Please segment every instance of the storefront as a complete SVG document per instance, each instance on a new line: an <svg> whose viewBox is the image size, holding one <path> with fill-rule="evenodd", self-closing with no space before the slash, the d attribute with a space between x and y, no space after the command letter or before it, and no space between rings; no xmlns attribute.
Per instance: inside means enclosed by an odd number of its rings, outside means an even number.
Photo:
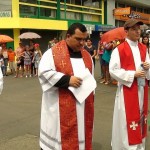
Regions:
<svg viewBox="0 0 150 150"><path fill-rule="evenodd" d="M135 19L142 21L143 23L149 26L150 26L150 14L140 13L142 12L133 11L132 12L131 7L128 7L124 8L120 8L114 9L113 14L115 18L116 22L116 23L118 26L122 26L122 22L128 21L127 20L132 18Z"/></svg>

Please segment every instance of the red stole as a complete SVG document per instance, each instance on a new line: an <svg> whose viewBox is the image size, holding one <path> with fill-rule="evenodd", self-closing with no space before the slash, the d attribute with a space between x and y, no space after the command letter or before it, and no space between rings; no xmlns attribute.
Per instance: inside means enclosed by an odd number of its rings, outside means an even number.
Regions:
<svg viewBox="0 0 150 150"><path fill-rule="evenodd" d="M77 121L76 104L76 100L73 94L67 89L59 88L59 104L60 116L60 120L61 138L62 150L79 150L78 130ZM73 74L72 64L71 64L69 51L65 41L64 40L56 44L52 49L52 50L54 61L56 68L57 71L72 76ZM92 150L92 133L93 129L94 111L94 97L93 93L91 93L85 102L85 150ZM90 71L92 74L92 62L89 54L86 50L82 49L81 52L83 60L85 65Z"/></svg>
<svg viewBox="0 0 150 150"><path fill-rule="evenodd" d="M148 88L147 81L144 89L144 98L143 111L142 116L140 116L139 99L138 94L138 90L137 79L134 79L134 81L131 87L129 89L127 86L123 86L124 100L126 113L127 127L128 137L129 145L134 145L142 143L142 139L147 136L147 125L148 107ZM124 42L118 46L119 54L120 56L121 68L123 68L126 70L136 70L133 55L130 47L128 43L126 41ZM140 51L141 59L142 62L145 62L146 54L146 48L143 44L139 43L138 46Z"/></svg>

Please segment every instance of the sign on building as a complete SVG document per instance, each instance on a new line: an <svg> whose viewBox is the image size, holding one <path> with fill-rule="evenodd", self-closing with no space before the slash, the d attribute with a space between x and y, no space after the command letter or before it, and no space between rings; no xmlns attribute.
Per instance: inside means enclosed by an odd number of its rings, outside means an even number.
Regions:
<svg viewBox="0 0 150 150"><path fill-rule="evenodd" d="M0 11L0 17L11 17L11 11Z"/></svg>
<svg viewBox="0 0 150 150"><path fill-rule="evenodd" d="M108 31L113 29L117 27L110 25L95 25L95 31Z"/></svg>
<svg viewBox="0 0 150 150"><path fill-rule="evenodd" d="M150 24L150 14L140 13L142 12L131 11L131 13L127 15L128 14L119 15L121 16L117 15L119 16L116 15L115 18L116 20L127 21L129 19L136 19L140 21L141 21L146 24Z"/></svg>
<svg viewBox="0 0 150 150"><path fill-rule="evenodd" d="M113 10L113 14L114 16L127 15L131 13L131 8L129 7L125 7L127 8L117 8Z"/></svg>

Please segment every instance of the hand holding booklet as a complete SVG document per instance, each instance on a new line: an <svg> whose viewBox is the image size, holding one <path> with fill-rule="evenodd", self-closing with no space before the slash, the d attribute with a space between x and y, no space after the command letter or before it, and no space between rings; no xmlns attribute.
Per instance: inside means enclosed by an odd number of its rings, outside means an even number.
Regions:
<svg viewBox="0 0 150 150"><path fill-rule="evenodd" d="M77 76L80 77L83 81L82 80L82 85L78 88L71 87L71 86L68 88L74 95L78 101L80 103L81 103L86 100L86 99L91 93L92 92L94 91L97 85L96 86L96 82L94 78L91 74L89 70L89 69L86 68L84 72L81 72L83 73Z"/></svg>

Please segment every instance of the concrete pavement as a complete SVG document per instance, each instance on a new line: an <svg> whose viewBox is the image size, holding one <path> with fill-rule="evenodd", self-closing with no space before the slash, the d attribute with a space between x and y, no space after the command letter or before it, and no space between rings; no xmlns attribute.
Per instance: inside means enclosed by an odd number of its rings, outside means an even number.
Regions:
<svg viewBox="0 0 150 150"><path fill-rule="evenodd" d="M0 150L39 150L39 145L38 141L39 137L40 119L41 95L42 94L40 85L37 78L19 78L17 79L10 76L4 78L4 89L0 98ZM114 101L116 90L116 86L112 85L113 84L107 85L101 84L98 82L98 86L96 90L95 103L95 118L94 133L93 146L93 150L111 150L111 145L110 147L111 139L112 121ZM95 70L95 77L97 80L100 73L98 61ZM150 137L147 137L147 150L149 149L150 145ZM150 132L149 135L150 136Z"/></svg>

